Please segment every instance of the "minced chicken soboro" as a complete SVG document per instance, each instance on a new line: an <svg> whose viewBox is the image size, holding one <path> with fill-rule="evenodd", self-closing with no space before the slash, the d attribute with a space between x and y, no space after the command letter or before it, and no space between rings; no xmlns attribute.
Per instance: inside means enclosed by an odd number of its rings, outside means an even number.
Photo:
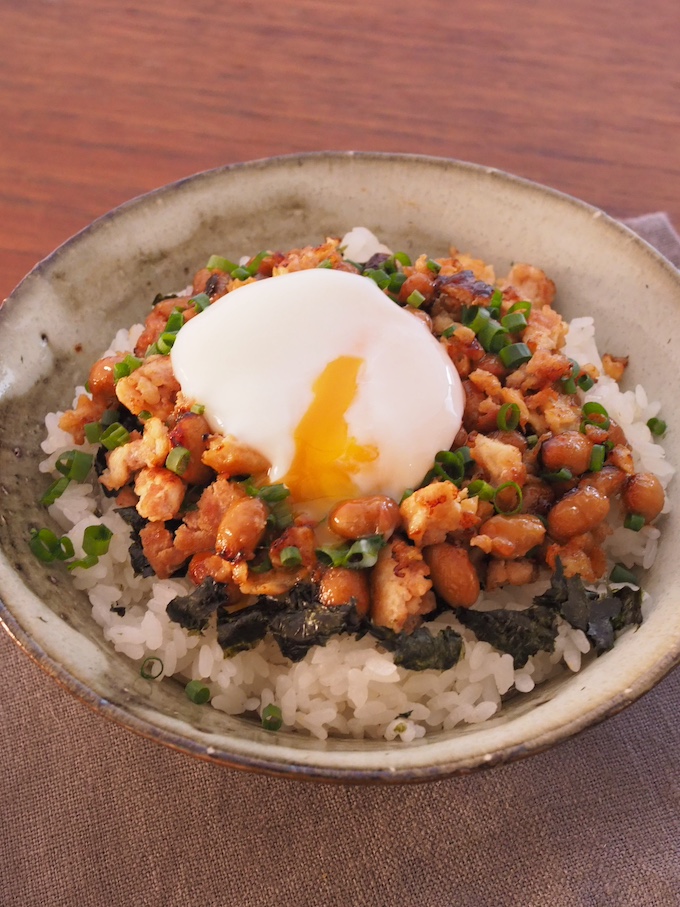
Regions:
<svg viewBox="0 0 680 907"><path fill-rule="evenodd" d="M644 389L620 390L627 359L597 352L591 318L577 318L568 326L552 306L556 288L547 275L531 265L517 264L500 280L490 265L454 250L444 259L393 254L361 227L341 239L287 252L262 252L237 264L214 255L185 292L156 299L145 324L118 332L109 350L92 367L86 388L77 388L72 410L47 415L43 470L56 478L41 500L64 535L36 526L30 546L45 561L64 561L76 587L88 593L94 618L117 650L137 661L149 683L175 675L195 702L257 719L265 728L403 741L492 717L507 695L524 692L566 669L579 671L583 655L605 651L626 628L638 625L650 603L633 569L652 567L660 533L654 521L665 508L664 488L673 474L658 440L665 428L657 404L648 402ZM359 274L429 330L456 369L464 391L463 421L448 451L433 450L427 473L397 496L364 491L312 515L282 482L270 481L268 458L239 438L213 430L203 401L185 397L173 372L171 349L184 324L244 285L318 267ZM344 476L354 482L357 463Z"/></svg>

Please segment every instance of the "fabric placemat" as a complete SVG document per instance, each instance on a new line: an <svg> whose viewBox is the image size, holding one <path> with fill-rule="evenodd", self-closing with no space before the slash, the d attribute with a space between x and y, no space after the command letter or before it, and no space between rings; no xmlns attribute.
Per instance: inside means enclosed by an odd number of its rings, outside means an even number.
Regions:
<svg viewBox="0 0 680 907"><path fill-rule="evenodd" d="M562 907L673 907L680 902L680 670L675 672L623 713L553 749L525 761L468 776L419 786L369 787L304 783L241 773L202 763L161 747L103 720L62 690L0 633L0 903L4 907L105 907L211 907L215 905L322 907L364 905L412 907ZM629 220L629 225L680 267L680 241L664 213Z"/></svg>

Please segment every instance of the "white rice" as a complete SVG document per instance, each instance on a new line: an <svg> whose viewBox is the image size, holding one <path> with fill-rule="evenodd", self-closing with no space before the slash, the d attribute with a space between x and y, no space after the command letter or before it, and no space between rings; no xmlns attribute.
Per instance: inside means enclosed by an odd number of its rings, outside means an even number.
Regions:
<svg viewBox="0 0 680 907"><path fill-rule="evenodd" d="M273 702L281 708L284 729L293 729L324 740L329 734L409 742L431 732L487 721L499 712L502 698L512 692L525 693L547 678L566 670L577 672L591 647L585 634L558 618L558 632L553 653L540 652L515 670L512 657L479 640L452 616L441 615L429 624L433 632L450 625L464 638L464 654L451 670L414 672L394 665L393 654L382 651L372 637L334 636L325 647L313 647L301 662L292 663L282 656L274 641L267 638L251 650L225 659L213 626L196 635L171 622L166 612L168 601L194 588L187 579L160 580L135 576L128 554L130 528L115 510L115 500L101 496L92 483L72 483L48 511L73 542L77 557L83 554L80 543L86 526L102 522L114 532L108 553L93 568L73 570L73 584L88 593L95 621L103 628L103 636L118 651L141 664L150 655L163 661L162 677L199 680L210 688L212 707L231 715L258 714ZM659 404L649 402L641 386L622 393L615 382L604 375L585 397L602 403L625 432L634 449L636 469L654 472L666 486L673 473L661 446L654 442L645 422L659 412ZM638 533L618 527L607 540L606 549L611 560L649 569L654 561L660 531L655 526L646 526ZM601 368L590 317L573 320L564 353L583 364L590 362ZM480 596L476 609L524 608L548 585L547 580L522 589L508 588ZM72 437L58 428L59 412L46 416L47 436L41 447L47 456L40 470L52 472L57 456L74 447ZM143 326L117 333L109 352L132 350ZM85 444L82 449L95 453L95 447Z"/></svg>

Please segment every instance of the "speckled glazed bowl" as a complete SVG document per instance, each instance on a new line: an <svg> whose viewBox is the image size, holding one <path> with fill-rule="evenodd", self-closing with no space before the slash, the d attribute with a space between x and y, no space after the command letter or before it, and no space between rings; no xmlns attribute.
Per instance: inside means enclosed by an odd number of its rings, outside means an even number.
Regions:
<svg viewBox="0 0 680 907"><path fill-rule="evenodd" d="M525 260L544 268L557 283L559 308L568 316L594 314L601 348L631 353L628 383L642 382L672 426L679 408L680 378L669 357L658 355L657 325L675 321L680 303L680 275L670 264L632 233L593 208L558 193L496 171L447 160L379 154L325 153L259 161L200 174L135 200L101 218L38 265L5 302L0 317L0 619L17 643L62 685L102 715L146 737L217 764L302 778L382 782L428 780L490 766L540 751L613 714L648 690L680 660L680 597L673 548L680 506L664 519L665 540L646 586L657 600L652 614L637 632L627 632L612 651L590 662L578 675L566 675L506 704L501 714L485 724L434 735L410 744L334 739L322 742L299 735L267 732L250 722L191 704L178 682L149 683L140 677L136 665L112 649L92 619L87 598L73 589L65 569L39 563L26 547L30 526L45 523L45 512L36 504L44 413L61 407L118 328L142 320L156 291L174 291L214 250L233 258L263 247L289 248L341 234L354 225L366 225L394 248L444 255L450 242L506 269L513 260ZM680 484L671 484L671 498L678 499Z"/></svg>

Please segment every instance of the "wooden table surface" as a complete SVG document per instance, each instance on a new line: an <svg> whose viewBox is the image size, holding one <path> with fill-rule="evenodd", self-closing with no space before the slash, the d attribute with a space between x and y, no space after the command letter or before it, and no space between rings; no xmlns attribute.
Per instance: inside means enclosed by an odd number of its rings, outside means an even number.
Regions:
<svg viewBox="0 0 680 907"><path fill-rule="evenodd" d="M665 209L680 226L680 7L676 0L536 0L422 0L414 4L403 0L262 0L130 3L113 0L0 0L0 123L0 300L4 297L35 262L96 217L124 200L194 172L233 162L298 151L345 149L416 152L469 160L510 171L574 194L618 217Z"/></svg>

